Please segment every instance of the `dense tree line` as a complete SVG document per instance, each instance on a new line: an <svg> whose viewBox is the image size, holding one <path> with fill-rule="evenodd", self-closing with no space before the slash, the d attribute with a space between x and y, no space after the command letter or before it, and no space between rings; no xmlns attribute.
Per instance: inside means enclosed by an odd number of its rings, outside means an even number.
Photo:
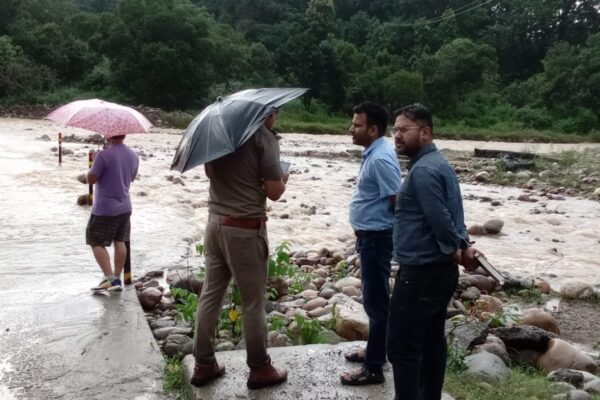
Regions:
<svg viewBox="0 0 600 400"><path fill-rule="evenodd" d="M365 99L379 101L391 109L416 100L430 105L440 118L477 127L509 123L515 126L583 133L597 128L600 118L600 0L124 0L3 0L0 12L0 97L6 102L36 102L45 94L68 90L170 109L198 109L221 94L249 86L295 85L312 89L304 99L305 107L325 107L331 112L345 112L354 104Z"/></svg>

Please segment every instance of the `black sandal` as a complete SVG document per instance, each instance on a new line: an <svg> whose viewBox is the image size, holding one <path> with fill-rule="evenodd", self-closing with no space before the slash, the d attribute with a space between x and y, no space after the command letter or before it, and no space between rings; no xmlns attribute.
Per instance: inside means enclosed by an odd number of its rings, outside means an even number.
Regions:
<svg viewBox="0 0 600 400"><path fill-rule="evenodd" d="M364 362L366 357L366 349L356 349L358 350L350 351L345 353L344 356L347 361L354 362Z"/></svg>
<svg viewBox="0 0 600 400"><path fill-rule="evenodd" d="M382 372L376 373L370 371L363 367L354 370L349 372L343 373L340 377L341 383L345 385L356 386L374 384L382 384L385 380L384 376Z"/></svg>

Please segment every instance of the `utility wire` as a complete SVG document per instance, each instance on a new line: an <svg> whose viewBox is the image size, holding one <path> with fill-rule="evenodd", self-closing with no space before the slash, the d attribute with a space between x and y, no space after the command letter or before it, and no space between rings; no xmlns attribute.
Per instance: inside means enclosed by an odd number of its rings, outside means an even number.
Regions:
<svg viewBox="0 0 600 400"><path fill-rule="evenodd" d="M454 18L458 16L484 6L496 0L486 0L481 3L473 5L475 3L479 1L477 0L475 2L469 3L454 10L452 14L440 16L423 22L408 24L398 24L397 26L406 28L415 27L427 26Z"/></svg>

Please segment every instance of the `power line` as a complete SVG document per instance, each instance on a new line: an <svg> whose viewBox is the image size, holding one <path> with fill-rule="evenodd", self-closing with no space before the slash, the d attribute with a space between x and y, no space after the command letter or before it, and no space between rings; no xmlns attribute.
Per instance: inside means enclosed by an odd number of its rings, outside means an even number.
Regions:
<svg viewBox="0 0 600 400"><path fill-rule="evenodd" d="M408 24L398 24L399 27L404 27L408 28L415 27L427 26L454 18L458 16L474 10L478 8L482 7L494 1L495 0L486 0L481 3L477 4L478 0L474 0L476 1L469 3L454 10L452 14L440 16L423 22Z"/></svg>

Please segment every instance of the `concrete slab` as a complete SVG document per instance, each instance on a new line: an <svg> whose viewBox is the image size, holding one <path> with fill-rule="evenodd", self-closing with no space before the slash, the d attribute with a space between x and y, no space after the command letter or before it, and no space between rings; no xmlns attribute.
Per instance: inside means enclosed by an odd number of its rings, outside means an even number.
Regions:
<svg viewBox="0 0 600 400"><path fill-rule="evenodd" d="M349 349L364 346L365 342L348 342L335 345L314 345L274 348L268 349L275 366L288 368L288 382L274 387L257 390L248 389L246 385L248 374L245 350L221 352L217 353L218 362L226 368L226 375L205 386L198 388L191 385L190 381L194 366L193 356L187 356L184 360L184 371L190 399L199 400L231 399L242 400L283 400L287 399L300 400L367 400L394 399L394 390L391 364L386 364L384 368L386 382L382 384L362 386L345 386L340 383L340 374L359 365L345 361L343 353Z"/></svg>
<svg viewBox="0 0 600 400"><path fill-rule="evenodd" d="M189 384L194 364L193 356L188 356L184 359L185 377L189 388L190 400L234 399L269 400L275 399L314 400L361 400L392 399L394 393L391 366L387 363L384 371L386 379L384 384L355 387L343 386L340 382L340 373L360 366L346 361L342 354L347 350L360 345L364 346L364 342L348 342L336 345L316 345L270 348L269 353L275 366L288 368L288 381L282 385L258 390L248 389L246 385L248 374L245 350L222 352L217 353L218 362L226 367L225 376L201 388L194 387Z"/></svg>
<svg viewBox="0 0 600 400"><path fill-rule="evenodd" d="M2 353L8 356L11 367L1 375L6 385L4 391L0 390L0 398L13 400L26 399L30 400L45 399L119 399L156 400L165 398L162 389L164 360L147 323L133 287L128 287L121 293L107 293L100 295L85 294L53 304L50 309L40 305L49 316L53 316L54 322L48 321L35 331L12 329L2 333L2 348L14 350Z"/></svg>

